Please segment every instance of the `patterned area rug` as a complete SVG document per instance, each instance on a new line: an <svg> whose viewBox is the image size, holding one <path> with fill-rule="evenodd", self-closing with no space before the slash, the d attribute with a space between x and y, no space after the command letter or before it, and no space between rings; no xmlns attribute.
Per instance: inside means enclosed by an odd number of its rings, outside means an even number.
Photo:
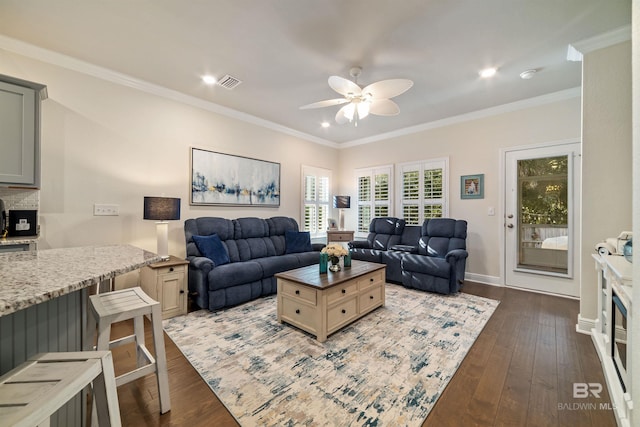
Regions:
<svg viewBox="0 0 640 427"><path fill-rule="evenodd" d="M497 306L497 301L461 293L450 297L406 289L400 285L386 284L386 305L334 334L324 343L319 343L310 334L276 320L276 295L249 302L240 306L213 313L203 310L167 320L163 324L167 333L242 426L420 426Z"/></svg>

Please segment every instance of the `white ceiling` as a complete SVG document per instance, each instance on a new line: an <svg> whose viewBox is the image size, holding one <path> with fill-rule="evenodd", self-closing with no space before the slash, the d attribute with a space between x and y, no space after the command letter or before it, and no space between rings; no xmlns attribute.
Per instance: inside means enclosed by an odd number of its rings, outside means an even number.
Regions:
<svg viewBox="0 0 640 427"><path fill-rule="evenodd" d="M340 143L358 141L447 118L581 86L581 63L566 61L567 46L631 24L631 0L186 0L0 0L0 34L103 67L132 77L262 119L306 135L312 140ZM413 79L415 86L395 99L402 111L395 117L368 116L356 128L353 124L337 125L333 119L340 106L301 111L298 107L317 101L339 97L326 83L330 74L349 78L349 69L355 65L364 68L358 82L362 85L389 78ZM221 77L228 73L244 82L233 90L204 86L199 77L208 73ZM479 79L478 70L488 66L498 67L498 74L491 80ZM521 80L518 74L527 69L539 70L532 80ZM320 122L331 121L332 127L321 129Z"/></svg>

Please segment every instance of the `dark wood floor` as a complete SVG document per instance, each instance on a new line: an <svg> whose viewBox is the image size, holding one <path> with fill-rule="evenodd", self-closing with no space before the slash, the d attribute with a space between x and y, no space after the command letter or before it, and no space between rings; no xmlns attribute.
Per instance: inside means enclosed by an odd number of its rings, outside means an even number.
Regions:
<svg viewBox="0 0 640 427"><path fill-rule="evenodd" d="M590 337L575 331L579 307L578 301L467 282L464 286L464 292L500 300L500 305L476 341L423 425L428 427L453 426L559 426L604 427L616 425L605 383L599 361ZM166 414L160 415L155 377L151 375L120 387L118 391L123 426L239 426L170 339L165 335L169 372L172 409ZM603 392L600 398L573 399L573 383L602 383ZM134 366L135 354L132 347L124 346L113 350L117 374ZM114 336L124 335L131 326L123 323L114 327Z"/></svg>

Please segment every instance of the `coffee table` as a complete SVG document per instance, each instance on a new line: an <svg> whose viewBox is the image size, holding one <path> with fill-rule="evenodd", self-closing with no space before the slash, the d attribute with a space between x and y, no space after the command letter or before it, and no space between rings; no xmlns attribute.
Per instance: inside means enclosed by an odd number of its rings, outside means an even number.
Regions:
<svg viewBox="0 0 640 427"><path fill-rule="evenodd" d="M310 333L316 336L319 342L325 342L330 334L351 323L377 308L385 305L385 264L380 264L353 260L351 267L345 267L339 272L330 272L319 274L319 265L312 265L276 274L277 282L277 320L281 323L286 322Z"/></svg>

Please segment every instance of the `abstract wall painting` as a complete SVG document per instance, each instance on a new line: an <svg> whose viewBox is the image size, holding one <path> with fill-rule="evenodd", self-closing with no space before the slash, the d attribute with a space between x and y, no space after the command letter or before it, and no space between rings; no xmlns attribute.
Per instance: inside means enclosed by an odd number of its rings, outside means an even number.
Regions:
<svg viewBox="0 0 640 427"><path fill-rule="evenodd" d="M276 207L280 206L280 163L227 154L196 148L191 148L191 190L190 205L226 205Z"/></svg>

